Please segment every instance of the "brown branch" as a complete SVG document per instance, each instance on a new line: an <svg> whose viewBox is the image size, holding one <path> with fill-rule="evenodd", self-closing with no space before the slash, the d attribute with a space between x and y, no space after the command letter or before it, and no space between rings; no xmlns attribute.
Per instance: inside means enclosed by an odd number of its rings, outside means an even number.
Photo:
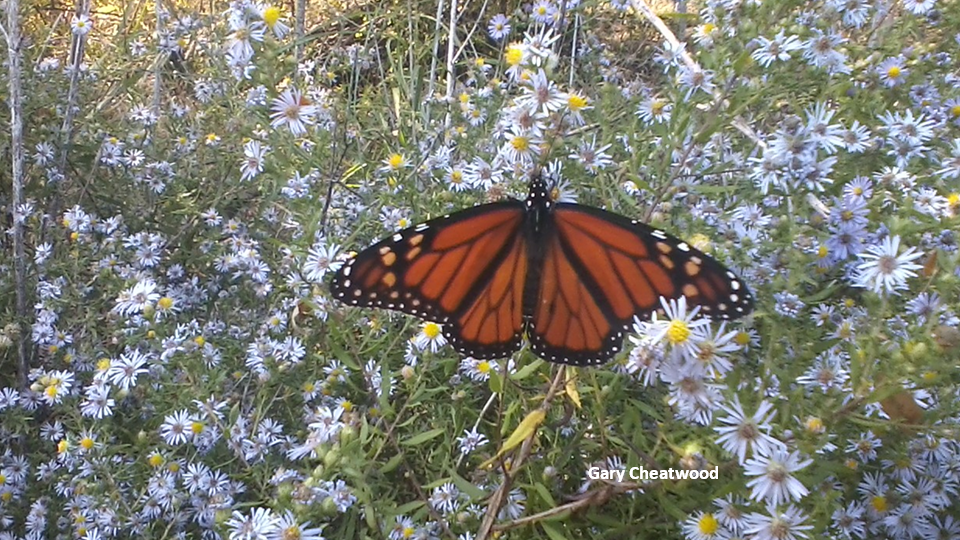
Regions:
<svg viewBox="0 0 960 540"><path fill-rule="evenodd" d="M642 486L637 483L622 483L612 482L601 487L578 495L575 500L536 514L516 519L500 525L494 526L494 530L499 532L534 524L566 513L570 513L593 507L603 506L612 496L646 487L650 487L653 483Z"/></svg>
<svg viewBox="0 0 960 540"><path fill-rule="evenodd" d="M27 270L25 252L25 217L19 214L20 207L24 202L24 160L22 74L22 44L20 31L19 10L20 5L18 0L6 0L7 27L3 33L7 43L8 53L9 97L10 118L12 191L11 212L13 220L14 264L16 298L16 313L19 326L18 345L18 369L17 376L19 386L25 389L28 384L30 328L28 322L30 311L27 296Z"/></svg>
<svg viewBox="0 0 960 540"><path fill-rule="evenodd" d="M512 478L505 468L503 470L504 480L490 499L480 528L476 536L476 540L487 540L493 531L496 518L510 489ZM519 453L509 469L517 472L530 453L538 430L535 429L522 443ZM539 409L545 413L549 410L553 399L564 378L565 369L559 369L550 386Z"/></svg>

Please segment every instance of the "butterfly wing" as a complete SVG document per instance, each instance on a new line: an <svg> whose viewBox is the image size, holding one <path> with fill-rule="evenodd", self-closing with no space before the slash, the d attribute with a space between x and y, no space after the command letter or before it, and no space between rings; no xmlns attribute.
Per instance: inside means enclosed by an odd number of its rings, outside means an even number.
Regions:
<svg viewBox="0 0 960 540"><path fill-rule="evenodd" d="M528 266L527 242L520 231L524 218L523 204L518 201L505 201L478 206L408 228L369 247L347 262L334 277L331 288L334 297L355 306L388 308L443 323L445 334L459 352L479 358L503 357L519 348L522 332L522 301Z"/></svg>
<svg viewBox="0 0 960 540"><path fill-rule="evenodd" d="M753 297L739 279L720 263L677 238L639 222L604 210L573 204L558 204L553 213L553 227L543 254L543 269L538 286L538 303L533 312L530 331L531 346L537 354L552 361L575 364L598 364L609 360L621 348L624 335L632 325L634 316L647 318L660 307L659 298L687 297L688 305L700 306L703 313L710 317L726 319L736 318L752 311Z"/></svg>

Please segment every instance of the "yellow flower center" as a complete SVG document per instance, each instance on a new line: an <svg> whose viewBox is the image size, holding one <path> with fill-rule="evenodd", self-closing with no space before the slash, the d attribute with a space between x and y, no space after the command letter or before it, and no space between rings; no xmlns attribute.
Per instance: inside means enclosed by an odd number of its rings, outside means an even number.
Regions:
<svg viewBox="0 0 960 540"><path fill-rule="evenodd" d="M505 59L508 65L513 66L519 65L523 59L523 50L521 44L513 44L508 47L505 53Z"/></svg>
<svg viewBox="0 0 960 540"><path fill-rule="evenodd" d="M108 358L102 358L97 361L97 371L107 371L111 366L111 360Z"/></svg>
<svg viewBox="0 0 960 540"><path fill-rule="evenodd" d="M70 445L66 439L63 439L58 443L57 448L58 453L61 454L66 453L69 448Z"/></svg>
<svg viewBox="0 0 960 540"><path fill-rule="evenodd" d="M666 102L661 100L654 100L651 104L651 111L655 114L660 115L666 105Z"/></svg>
<svg viewBox="0 0 960 540"><path fill-rule="evenodd" d="M813 433L821 433L824 428L824 424L821 418L815 417L811 417L806 420L805 425L807 430Z"/></svg>
<svg viewBox="0 0 960 540"><path fill-rule="evenodd" d="M490 372L491 370L491 366L489 362L485 360L484 361L480 361L477 365L477 370L481 373L486 374Z"/></svg>
<svg viewBox="0 0 960 540"><path fill-rule="evenodd" d="M204 337L203 336L199 336L194 339L195 344L201 347L205 345L206 342Z"/></svg>
<svg viewBox="0 0 960 540"><path fill-rule="evenodd" d="M511 144L514 149L520 152L526 151L530 148L529 139L523 136L516 136L511 140Z"/></svg>
<svg viewBox="0 0 960 540"><path fill-rule="evenodd" d="M750 342L750 336L748 332L741 331L736 334L734 338L734 342L741 346L747 346Z"/></svg>
<svg viewBox="0 0 960 540"><path fill-rule="evenodd" d="M901 74L901 70L898 66L893 66L888 69L887 74L889 78L894 79L898 78Z"/></svg>
<svg viewBox="0 0 960 540"><path fill-rule="evenodd" d="M423 330L424 335L431 340L435 339L439 336L440 332L440 328L438 324L431 322L429 322L424 325Z"/></svg>
<svg viewBox="0 0 960 540"><path fill-rule="evenodd" d="M871 500L871 504L875 510L879 513L885 513L888 509L888 505L886 497L880 495L876 495Z"/></svg>
<svg viewBox="0 0 960 540"><path fill-rule="evenodd" d="M697 525L700 533L706 536L713 536L718 530L719 525L717 519L713 514L707 513L699 518Z"/></svg>
<svg viewBox="0 0 960 540"><path fill-rule="evenodd" d="M394 169L399 169L403 165L404 161L404 157L398 153L394 153L389 157L388 162L389 166Z"/></svg>
<svg viewBox="0 0 960 540"><path fill-rule="evenodd" d="M705 23L702 27L702 32L704 35L708 35L712 33L716 30L717 26L711 23Z"/></svg>
<svg viewBox="0 0 960 540"><path fill-rule="evenodd" d="M349 412L353 410L354 406L352 402L348 400L344 400L341 404L341 406L345 412Z"/></svg>
<svg viewBox="0 0 960 540"><path fill-rule="evenodd" d="M88 450L92 449L95 443L93 439L89 437L85 437L80 440L80 445L84 450Z"/></svg>
<svg viewBox="0 0 960 540"><path fill-rule="evenodd" d="M577 94L570 94L568 101L568 106L571 111L578 111L582 109L586 106L588 102L586 98Z"/></svg>
<svg viewBox="0 0 960 540"><path fill-rule="evenodd" d="M279 8L271 5L266 8L263 13L263 19L267 26L271 28L276 24L280 17L280 13L281 13Z"/></svg>
<svg viewBox="0 0 960 540"><path fill-rule="evenodd" d="M843 339L847 339L852 337L852 327L849 322L844 322L839 326L838 331L838 336Z"/></svg>
<svg viewBox="0 0 960 540"><path fill-rule="evenodd" d="M161 466L164 462L164 458L160 454L154 453L148 459L149 465L153 467L157 467Z"/></svg>
<svg viewBox="0 0 960 540"><path fill-rule="evenodd" d="M168 310L172 308L174 304L174 300L169 297L162 297L158 302L158 307L163 310Z"/></svg>
<svg viewBox="0 0 960 540"><path fill-rule="evenodd" d="M829 252L828 248L824 245L821 245L818 249L817 256L821 259L825 258L828 256Z"/></svg>
<svg viewBox="0 0 960 540"><path fill-rule="evenodd" d="M948 195L947 200L949 206L954 207L960 206L960 194L956 193L952 193Z"/></svg>
<svg viewBox="0 0 960 540"><path fill-rule="evenodd" d="M691 334L689 326L683 320L675 319L670 322L670 323L666 333L667 338L671 344L676 345L687 342Z"/></svg>
<svg viewBox="0 0 960 540"><path fill-rule="evenodd" d="M414 528L410 527L406 527L402 530L402 534L403 538L412 538L412 537L415 533L416 532Z"/></svg>
<svg viewBox="0 0 960 540"><path fill-rule="evenodd" d="M201 422L196 422L196 421L191 423L191 431L195 434L199 434L203 432L204 428L204 424Z"/></svg>
<svg viewBox="0 0 960 540"><path fill-rule="evenodd" d="M960 117L960 104L956 105L955 105L950 109L950 113L952 117L956 118Z"/></svg>

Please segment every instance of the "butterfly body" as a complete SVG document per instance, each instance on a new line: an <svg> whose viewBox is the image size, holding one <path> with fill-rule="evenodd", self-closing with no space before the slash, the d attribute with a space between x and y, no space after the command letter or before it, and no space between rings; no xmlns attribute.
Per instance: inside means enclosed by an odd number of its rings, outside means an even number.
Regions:
<svg viewBox="0 0 960 540"><path fill-rule="evenodd" d="M525 333L534 352L549 361L579 365L604 363L619 351L635 316L646 318L660 307L660 297L673 298L684 296L711 317L735 318L752 311L752 297L735 275L713 259L672 236L629 218L588 206L553 201L542 178L531 179L528 198L484 204L409 227L373 245L352 258L336 273L330 289L336 298L351 305L392 309L444 324L444 333L457 350L480 359L500 358L519 350Z"/></svg>

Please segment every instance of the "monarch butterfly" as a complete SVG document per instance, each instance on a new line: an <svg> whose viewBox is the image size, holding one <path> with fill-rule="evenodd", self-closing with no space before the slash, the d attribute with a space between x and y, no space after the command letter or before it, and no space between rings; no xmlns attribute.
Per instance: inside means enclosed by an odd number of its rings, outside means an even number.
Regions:
<svg viewBox="0 0 960 540"><path fill-rule="evenodd" d="M549 361L577 365L602 364L620 351L625 333L632 325L635 316L646 318L659 308L660 296L670 299L682 296L709 316L724 319L738 318L753 310L753 297L742 282L726 267L681 240L635 220L594 207L553 201L544 180L534 173L526 201L512 200L483 204L406 228L358 253L338 270L330 287L335 298L355 306L388 308L444 324L444 335L459 352L480 359L502 358L518 350L526 333L533 352Z"/></svg>

